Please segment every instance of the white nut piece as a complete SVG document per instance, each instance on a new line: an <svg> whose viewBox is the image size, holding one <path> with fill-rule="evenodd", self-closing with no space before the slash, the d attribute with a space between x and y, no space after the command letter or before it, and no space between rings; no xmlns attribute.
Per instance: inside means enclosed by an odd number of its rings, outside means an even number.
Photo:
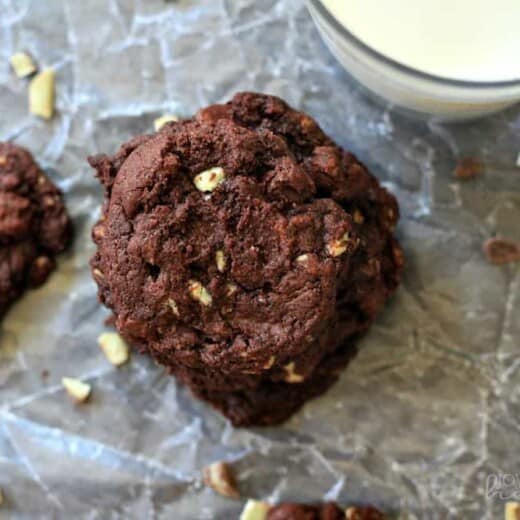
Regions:
<svg viewBox="0 0 520 520"><path fill-rule="evenodd" d="M239 287L235 284L231 282L226 284L226 296L230 297L231 296L237 292L238 288Z"/></svg>
<svg viewBox="0 0 520 520"><path fill-rule="evenodd" d="M213 489L221 495L230 498L239 498L240 496L231 467L226 462L216 462L203 468L203 480L205 484Z"/></svg>
<svg viewBox="0 0 520 520"><path fill-rule="evenodd" d="M347 250L347 246L350 240L349 232L347 232L339 239L333 240L331 243L327 244L327 251L331 256L336 257L341 255Z"/></svg>
<svg viewBox="0 0 520 520"><path fill-rule="evenodd" d="M46 69L35 76L31 81L29 85L29 111L35 115L47 119L51 119L54 114L55 92L55 73L53 69Z"/></svg>
<svg viewBox="0 0 520 520"><path fill-rule="evenodd" d="M37 68L36 64L32 58L28 53L24 52L17 52L11 56L10 61L12 67L15 73L18 78L25 78L36 72Z"/></svg>
<svg viewBox="0 0 520 520"><path fill-rule="evenodd" d="M62 384L65 389L70 396L73 397L76 402L81 403L85 402L89 397L91 393L92 388L90 384L84 382L78 379L67 377L62 377Z"/></svg>
<svg viewBox="0 0 520 520"><path fill-rule="evenodd" d="M274 364L276 359L275 356L270 356L270 357L267 362L263 365L263 369L267 370L271 368Z"/></svg>
<svg viewBox="0 0 520 520"><path fill-rule="evenodd" d="M223 168L219 167L213 167L209 169L202 172L195 176L193 181L196 187L199 191L206 192L210 192L214 190L225 178L225 173Z"/></svg>
<svg viewBox="0 0 520 520"><path fill-rule="evenodd" d="M221 250L217 250L215 256L215 260L217 268L218 271L222 273L225 271L227 264L227 259L225 253Z"/></svg>
<svg viewBox="0 0 520 520"><path fill-rule="evenodd" d="M168 299L168 303L173 313L178 317L180 316L180 314L178 306L176 302L173 298L169 298L171 299Z"/></svg>
<svg viewBox="0 0 520 520"><path fill-rule="evenodd" d="M284 380L289 383L299 383L303 381L304 377L300 375L295 372L295 364L296 363L292 362L288 364L284 367L284 369L287 374Z"/></svg>
<svg viewBox="0 0 520 520"><path fill-rule="evenodd" d="M178 117L174 115L166 114L154 120L154 123L153 121L155 131L159 131L166 123L171 122L175 122L180 121Z"/></svg>
<svg viewBox="0 0 520 520"><path fill-rule="evenodd" d="M265 520L269 511L270 507L268 503L251 499L249 499L243 509L240 516L240 520Z"/></svg>
<svg viewBox="0 0 520 520"><path fill-rule="evenodd" d="M190 296L193 300L198 301L201 305L206 306L211 306L212 302L212 296L208 291L199 281L195 280L189 280L189 292Z"/></svg>
<svg viewBox="0 0 520 520"><path fill-rule="evenodd" d="M520 502L507 502L505 505L505 510L504 514L505 520L520 520Z"/></svg>
<svg viewBox="0 0 520 520"><path fill-rule="evenodd" d="M115 366L121 366L129 360L130 356L130 349L126 342L116 333L111 332L107 332L101 334L98 338L98 343L109 362Z"/></svg>
<svg viewBox="0 0 520 520"><path fill-rule="evenodd" d="M307 262L309 258L309 255L307 254L301 254L303 255L299 255L296 259L296 263L297 262L302 264Z"/></svg>

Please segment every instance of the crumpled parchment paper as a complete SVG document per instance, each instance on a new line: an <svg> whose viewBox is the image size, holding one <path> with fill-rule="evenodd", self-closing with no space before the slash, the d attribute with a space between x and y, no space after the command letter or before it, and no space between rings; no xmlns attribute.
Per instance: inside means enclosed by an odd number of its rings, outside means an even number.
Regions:
<svg viewBox="0 0 520 520"><path fill-rule="evenodd" d="M368 99L325 49L301 0L54 0L50 1L0 0L0 137L27 147L63 190L77 230L73 248L61 258L59 269L42 289L27 293L0 324L0 484L5 496L1 519L236 519L243 503L223 499L199 484L201 467L220 458L234 463L243 495L273 501L334 499L343 504L372 502L405 518L501 519L503 502L486 494L487 475L520 473L520 271L518 266L490 266L482 254L481 243L494 233L520 240L520 169L515 165L520 146L520 107L478 122L447 126L409 119ZM247 89L274 93L312 114L337 141L357 154L399 198L403 216L397 232L406 251L407 267L401 289L361 344L361 352L332 390L280 428L233 429L222 417L194 399L160 368L135 354L129 365L117 370L106 361L95 342L107 313L98 305L87 262L93 250L89 231L97 216L102 193L84 159L88 154L113 151L130 136L152 130L152 120L165 112L187 116L208 103L227 100L235 91ZM27 83L15 78L8 66L8 56L22 48L31 52L41 65L57 69L57 116L48 123L27 115ZM75 407L60 385L61 376L81 377L94 385L91 403ZM487 171L480 178L462 183L451 175L459 157L481 158Z"/></svg>

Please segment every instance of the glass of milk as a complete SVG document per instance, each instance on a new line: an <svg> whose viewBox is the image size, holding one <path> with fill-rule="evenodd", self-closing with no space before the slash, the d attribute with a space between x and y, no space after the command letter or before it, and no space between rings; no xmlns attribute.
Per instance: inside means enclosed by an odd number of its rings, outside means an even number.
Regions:
<svg viewBox="0 0 520 520"><path fill-rule="evenodd" d="M348 71L372 92L396 105L423 114L445 120L467 119L495 112L520 101L520 0L307 0L310 12L324 40L336 57Z"/></svg>

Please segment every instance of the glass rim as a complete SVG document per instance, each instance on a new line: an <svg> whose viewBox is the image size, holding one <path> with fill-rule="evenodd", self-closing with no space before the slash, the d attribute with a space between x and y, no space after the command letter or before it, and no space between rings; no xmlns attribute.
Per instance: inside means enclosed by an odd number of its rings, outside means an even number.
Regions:
<svg viewBox="0 0 520 520"><path fill-rule="evenodd" d="M488 89L520 86L520 78L516 79L491 82L464 80L440 76L428 73L402 63L387 56L368 45L361 40L336 19L320 0L307 0L308 3L312 5L325 20L328 23L345 38L361 50L387 65L395 68L404 73L412 75L424 80L432 81L447 86Z"/></svg>

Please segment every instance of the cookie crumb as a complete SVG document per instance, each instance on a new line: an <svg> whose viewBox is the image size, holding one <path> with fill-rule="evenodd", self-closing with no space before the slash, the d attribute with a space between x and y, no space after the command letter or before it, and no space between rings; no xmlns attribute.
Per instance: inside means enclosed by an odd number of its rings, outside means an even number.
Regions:
<svg viewBox="0 0 520 520"><path fill-rule="evenodd" d="M43 379L47 379L49 377L50 373L48 369L45 369L41 371L41 378Z"/></svg>
<svg viewBox="0 0 520 520"><path fill-rule="evenodd" d="M484 243L483 248L487 260L494 265L501 265L511 263L520 262L520 246L517 242L497 237L487 239Z"/></svg>
<svg viewBox="0 0 520 520"><path fill-rule="evenodd" d="M203 480L205 484L213 489L221 495L230 498L239 498L240 496L232 469L230 465L224 462L219 461L207 466L203 470Z"/></svg>
<svg viewBox="0 0 520 520"><path fill-rule="evenodd" d="M471 158L462 158L458 163L454 171L454 176L459 179L470 179L482 174L483 170L483 164L478 160Z"/></svg>
<svg viewBox="0 0 520 520"><path fill-rule="evenodd" d="M507 502L505 505L505 512L504 514L505 520L520 520L520 502Z"/></svg>

